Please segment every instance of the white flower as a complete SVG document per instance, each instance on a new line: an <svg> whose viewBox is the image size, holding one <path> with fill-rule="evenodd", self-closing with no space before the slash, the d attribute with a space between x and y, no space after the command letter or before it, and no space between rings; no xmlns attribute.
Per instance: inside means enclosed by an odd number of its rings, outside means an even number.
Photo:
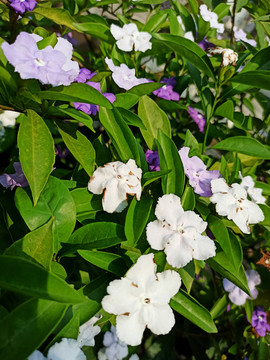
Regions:
<svg viewBox="0 0 270 360"><path fill-rule="evenodd" d="M81 350L79 345L77 341L73 339L67 338L63 338L60 343L56 343L49 349L47 357L48 360L86 360L86 357L82 350Z"/></svg>
<svg viewBox="0 0 270 360"><path fill-rule="evenodd" d="M117 335L121 341L134 346L139 345L142 339L143 333L146 327L150 329L156 335L166 334L170 331L174 324L175 320L173 312L169 305L170 298L176 294L181 284L181 280L179 275L176 271L168 270L161 273L156 273L156 266L153 253L147 255L143 255L138 259L136 264L127 272L126 277L119 280L115 280L110 283L107 289L108 294L102 299L102 305L105 311L117 315L116 320L116 327Z"/></svg>
<svg viewBox="0 0 270 360"><path fill-rule="evenodd" d="M125 24L122 28L113 24L111 25L110 30L113 36L117 40L116 44L120 50L127 51L127 52L132 51L134 46L135 51L140 51L144 52L147 50L152 48L152 44L149 40L151 39L151 35L146 32L139 32L137 26L133 22L129 24Z"/></svg>
<svg viewBox="0 0 270 360"><path fill-rule="evenodd" d="M15 111L5 110L0 112L0 121L3 125L5 127L11 127L15 126L17 117L21 114L20 113Z"/></svg>
<svg viewBox="0 0 270 360"><path fill-rule="evenodd" d="M95 341L94 337L99 334L101 330L99 326L94 326L94 325L99 319L99 317L94 317L79 327L79 334L77 340L80 347L81 348L84 346L93 346L95 345Z"/></svg>
<svg viewBox="0 0 270 360"><path fill-rule="evenodd" d="M107 163L103 166L96 169L88 184L88 190L96 194L101 194L104 192L102 201L103 209L109 213L116 212L120 212L128 205L127 198L127 194L135 196L138 201L140 198L142 189L141 186L141 182L142 170L136 166L135 160L131 159L125 164L119 161Z"/></svg>
<svg viewBox="0 0 270 360"><path fill-rule="evenodd" d="M225 49L220 47L216 47L218 48L210 49L208 51L210 55L218 54L222 54L222 61L221 66L224 67L229 65L230 64L235 67L238 59L238 54L231 49L227 48Z"/></svg>
<svg viewBox="0 0 270 360"><path fill-rule="evenodd" d="M230 187L223 178L211 180L211 187L213 195L210 199L211 202L216 204L216 210L219 215L223 216L227 216L228 219L233 221L239 228L243 233L250 234L250 229L249 224L256 224L264 220L264 215L262 211L259 206L255 203L247 199L247 193L243 186L239 185L241 184L233 183Z"/></svg>
<svg viewBox="0 0 270 360"><path fill-rule="evenodd" d="M241 29L237 29L237 28L235 25L233 28L235 40L238 41L243 41L249 44L254 47L255 47L257 43L256 42L254 39L248 39L247 36L246 32Z"/></svg>
<svg viewBox="0 0 270 360"><path fill-rule="evenodd" d="M148 73L154 74L156 73L163 72L165 67L165 63L159 65L157 61L157 58L152 58L149 56L145 57L144 56L141 60L141 66L146 69L144 70Z"/></svg>
<svg viewBox="0 0 270 360"><path fill-rule="evenodd" d="M200 5L200 13L204 21L209 22L210 22L210 27L213 28L217 29L218 34L219 33L223 33L224 31L224 24L218 23L218 15L215 13L208 10L206 5L204 4L202 5Z"/></svg>
<svg viewBox="0 0 270 360"><path fill-rule="evenodd" d="M28 360L46 360L45 356L38 350L35 350L28 358Z"/></svg>
<svg viewBox="0 0 270 360"><path fill-rule="evenodd" d="M177 268L183 267L193 259L201 260L205 260L211 257L215 256L215 243L207 236L201 235L205 230L208 224L202 220L199 215L192 211L184 211L180 203L180 198L172 193L168 195L164 195L159 199L155 210L155 214L158 219L148 224L147 229L147 240L152 248L158 250L164 250L167 256L167 262L171 265Z"/></svg>
<svg viewBox="0 0 270 360"><path fill-rule="evenodd" d="M105 332L104 336L103 343L105 347L103 350L98 353L98 356L99 360L105 359L112 360L121 360L127 356L128 354L128 347L126 343L122 341L120 341L116 333L116 328L113 326L111 326L111 331L109 331Z"/></svg>
<svg viewBox="0 0 270 360"><path fill-rule="evenodd" d="M262 189L258 188L255 188L255 184L251 176L242 177L242 175L240 171L239 174L240 179L242 179L241 184L242 187L246 190L252 201L258 204L265 204L266 200L264 196L262 196Z"/></svg>
<svg viewBox="0 0 270 360"><path fill-rule="evenodd" d="M188 39L192 41L194 41L194 37L192 31L189 31L184 34L184 38Z"/></svg>

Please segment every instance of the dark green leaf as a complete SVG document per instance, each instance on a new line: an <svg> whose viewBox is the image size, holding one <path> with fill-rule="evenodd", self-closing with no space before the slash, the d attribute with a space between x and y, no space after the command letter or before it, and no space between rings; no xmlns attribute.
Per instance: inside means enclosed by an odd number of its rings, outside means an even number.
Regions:
<svg viewBox="0 0 270 360"><path fill-rule="evenodd" d="M237 75L233 77L230 81L234 83L238 83L242 84L249 85L256 88L270 90L270 71L262 70L258 70L254 71L251 71L237 74Z"/></svg>
<svg viewBox="0 0 270 360"><path fill-rule="evenodd" d="M139 127L139 128L144 130L146 129L142 121L136 114L131 111L127 110L123 108L118 108L118 110L127 124L133 126Z"/></svg>
<svg viewBox="0 0 270 360"><path fill-rule="evenodd" d="M195 275L195 266L194 261L190 261L185 267L179 269L178 271L184 284L186 288L188 293L190 293L190 292Z"/></svg>
<svg viewBox="0 0 270 360"><path fill-rule="evenodd" d="M148 185L154 181L155 181L170 173L172 171L170 170L163 170L161 171L157 171L147 172L143 174L142 182L143 188Z"/></svg>

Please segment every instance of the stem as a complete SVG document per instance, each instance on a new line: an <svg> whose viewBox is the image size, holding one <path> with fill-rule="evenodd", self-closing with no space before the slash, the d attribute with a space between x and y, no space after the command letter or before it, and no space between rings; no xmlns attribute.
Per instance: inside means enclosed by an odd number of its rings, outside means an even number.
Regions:
<svg viewBox="0 0 270 360"><path fill-rule="evenodd" d="M236 10L237 0L234 0L232 17L232 21L231 36L230 42L231 44L232 45L234 41L234 33L233 29L235 24L235 16Z"/></svg>

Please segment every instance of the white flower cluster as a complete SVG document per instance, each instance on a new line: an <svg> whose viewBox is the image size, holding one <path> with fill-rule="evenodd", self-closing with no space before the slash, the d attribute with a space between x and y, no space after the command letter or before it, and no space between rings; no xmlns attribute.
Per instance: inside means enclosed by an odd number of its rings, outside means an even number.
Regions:
<svg viewBox="0 0 270 360"><path fill-rule="evenodd" d="M204 4L202 5L200 5L200 13L204 21L208 22L210 23L210 27L216 29L218 33L223 33L224 31L224 24L219 23L218 20L218 15L215 13L208 10L206 5Z"/></svg>

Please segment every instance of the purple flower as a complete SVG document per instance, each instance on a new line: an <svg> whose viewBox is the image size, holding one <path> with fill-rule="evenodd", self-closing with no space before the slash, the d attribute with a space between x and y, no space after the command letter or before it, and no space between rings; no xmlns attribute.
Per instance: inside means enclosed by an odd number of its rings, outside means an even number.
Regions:
<svg viewBox="0 0 270 360"><path fill-rule="evenodd" d="M82 111L87 114L90 115L97 115L95 114L99 111L99 107L100 106L91 104L76 102L73 103L75 109ZM108 99L112 104L116 99L115 95L111 93L102 93L102 95ZM94 88L100 92L101 92L101 90L100 83L96 82L87 82L85 83Z"/></svg>
<svg viewBox="0 0 270 360"><path fill-rule="evenodd" d="M261 307L257 307L256 310L253 311L251 322L252 326L254 327L259 336L264 337L266 334L266 332L270 332L270 326L268 322L267 321L267 315L263 308Z"/></svg>
<svg viewBox="0 0 270 360"><path fill-rule="evenodd" d="M44 84L50 84L54 86L63 85L70 85L79 74L79 67L77 62L71 60L73 49L71 44L66 40L62 38L58 38L57 43L54 48L50 46L48 46L41 50L38 49L37 42L43 38L35 34L30 34L25 32L21 32L16 39L16 41L11 45L5 42L1 45L3 51L8 61L15 67L15 71L19 73L22 79L37 79Z"/></svg>
<svg viewBox="0 0 270 360"><path fill-rule="evenodd" d="M176 86L176 82L175 77L174 77L169 78L171 79L165 78L160 82L167 84L154 91L153 90L153 94L159 97L164 99L169 100L179 101L180 97L180 96L177 92L173 91L174 86Z"/></svg>
<svg viewBox="0 0 270 360"><path fill-rule="evenodd" d="M190 116L198 126L199 127L199 131L202 132L204 131L205 124L206 122L203 116L196 111L196 110L189 106L188 107L188 112Z"/></svg>
<svg viewBox="0 0 270 360"><path fill-rule="evenodd" d="M152 151L148 149L145 154L146 160L149 165L150 172L151 171L160 171L160 165L159 160L158 151Z"/></svg>
<svg viewBox="0 0 270 360"><path fill-rule="evenodd" d="M7 188L10 187L12 191L15 186L22 187L26 187L29 185L27 179L26 179L21 166L20 162L14 162L13 166L15 170L15 173L13 174L6 174L6 173L0 176L0 184L5 187Z"/></svg>
<svg viewBox="0 0 270 360"><path fill-rule="evenodd" d="M227 279L223 279L223 284L225 291L229 292L229 298L231 302L237 305L244 305L247 299L251 299L246 293ZM252 299L256 299L258 295L258 292L255 286L260 284L261 281L260 276L257 271L253 270L248 270L244 273L246 273L247 280L249 289L252 297Z"/></svg>
<svg viewBox="0 0 270 360"><path fill-rule="evenodd" d="M201 49L205 51L209 48L214 47L214 44L211 43L206 40L206 37L204 37L203 40L201 40L198 44L201 48Z"/></svg>
<svg viewBox="0 0 270 360"><path fill-rule="evenodd" d="M68 147L67 149L66 147L63 151L59 145L55 145L55 155L59 156L61 159L65 159L69 153Z"/></svg>
<svg viewBox="0 0 270 360"><path fill-rule="evenodd" d="M189 178L189 184L194 188L194 192L198 194L203 197L208 197L213 195L211 188L211 180L222 177L218 170L214 170L208 171L206 166L200 158L196 156L189 158L188 156L190 148L184 147L178 151L181 158L186 176Z"/></svg>
<svg viewBox="0 0 270 360"><path fill-rule="evenodd" d="M37 1L35 0L10 0L11 4L10 4L11 6L16 12L21 14L25 12L26 11L32 11L35 7L37 3Z"/></svg>
<svg viewBox="0 0 270 360"><path fill-rule="evenodd" d="M88 80L93 79L91 78L97 74L98 73L93 73L89 70L86 68L81 68L79 74L74 80L75 81L80 83L84 83Z"/></svg>

